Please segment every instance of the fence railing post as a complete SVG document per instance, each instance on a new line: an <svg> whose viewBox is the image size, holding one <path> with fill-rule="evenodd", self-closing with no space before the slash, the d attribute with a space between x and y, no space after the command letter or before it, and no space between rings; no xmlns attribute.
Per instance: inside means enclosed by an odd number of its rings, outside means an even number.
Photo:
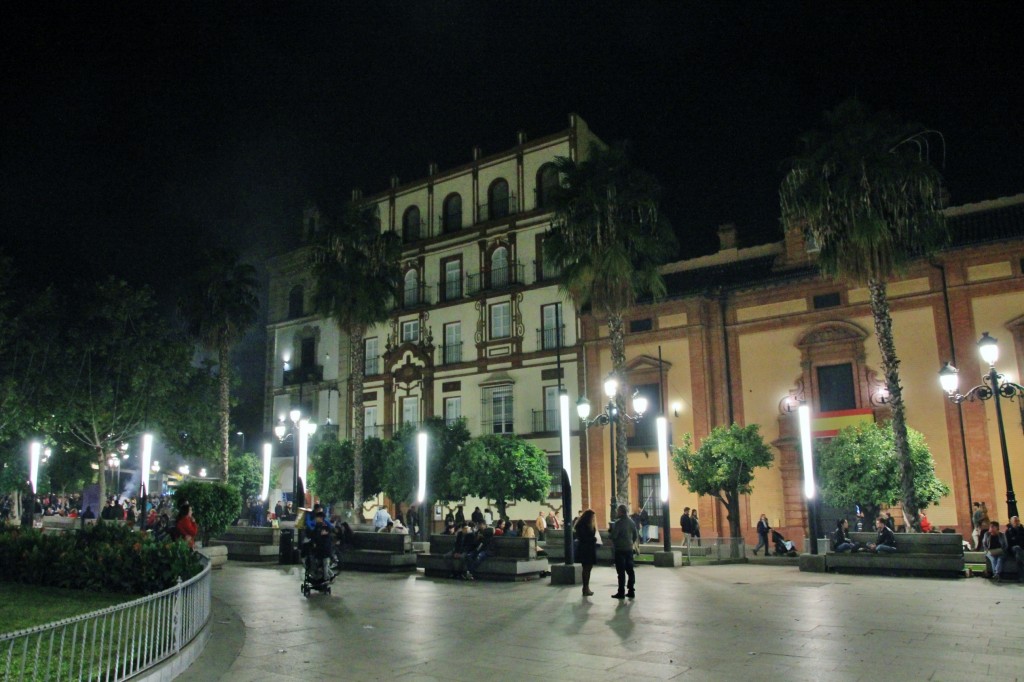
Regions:
<svg viewBox="0 0 1024 682"><path fill-rule="evenodd" d="M176 654L180 652L182 641L182 600L181 596L182 590L179 588L174 592L172 604L172 646L173 650ZM180 577L178 581L179 587L181 582Z"/></svg>

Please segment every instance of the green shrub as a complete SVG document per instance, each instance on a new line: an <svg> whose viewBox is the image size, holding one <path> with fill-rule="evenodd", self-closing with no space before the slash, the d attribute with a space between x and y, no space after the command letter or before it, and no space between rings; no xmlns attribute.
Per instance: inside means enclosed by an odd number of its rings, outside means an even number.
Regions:
<svg viewBox="0 0 1024 682"><path fill-rule="evenodd" d="M97 524L80 531L44 534L38 531L18 528L0 529L0 580L35 585L144 595L170 588L180 579L186 580L201 571L200 558L182 541L159 542L147 533L133 530L120 524Z"/></svg>
<svg viewBox="0 0 1024 682"><path fill-rule="evenodd" d="M180 506L184 501L191 505L195 521L199 528L200 534L205 545L211 537L223 532L240 514L242 501L238 489L234 486L222 483L189 481L179 484L174 493L175 504Z"/></svg>

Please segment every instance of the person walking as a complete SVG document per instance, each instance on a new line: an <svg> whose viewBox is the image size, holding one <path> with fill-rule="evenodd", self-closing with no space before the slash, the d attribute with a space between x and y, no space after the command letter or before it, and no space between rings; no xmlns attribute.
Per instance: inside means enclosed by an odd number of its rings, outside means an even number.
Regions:
<svg viewBox="0 0 1024 682"><path fill-rule="evenodd" d="M582 593L584 597L591 596L595 593L590 590L590 579L593 567L596 563L596 554L599 535L596 526L595 514L592 509L588 509L580 516L574 528L575 535L578 545L576 560L582 565Z"/></svg>
<svg viewBox="0 0 1024 682"><path fill-rule="evenodd" d="M690 507L685 507L680 519L680 524L682 531L682 535L683 545L689 548L692 525L690 517Z"/></svg>
<svg viewBox="0 0 1024 682"><path fill-rule="evenodd" d="M691 509L691 539L695 539L699 548L701 545L701 539L700 526L696 508Z"/></svg>
<svg viewBox="0 0 1024 682"><path fill-rule="evenodd" d="M612 525L610 533L613 544L615 565L618 583L618 591L611 596L616 599L635 598L635 578L633 550L639 536L635 525L628 515L626 505L619 505L617 509L617 519Z"/></svg>
<svg viewBox="0 0 1024 682"><path fill-rule="evenodd" d="M766 556L770 555L769 548L768 539L771 528L766 515L762 513L757 524L758 545L754 548L753 553L756 556L761 547L764 547Z"/></svg>

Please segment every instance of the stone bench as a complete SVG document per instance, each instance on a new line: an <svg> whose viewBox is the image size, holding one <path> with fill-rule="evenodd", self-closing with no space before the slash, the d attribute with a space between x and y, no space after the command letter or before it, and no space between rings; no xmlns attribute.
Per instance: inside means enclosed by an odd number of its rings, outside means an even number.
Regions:
<svg viewBox="0 0 1024 682"><path fill-rule="evenodd" d="M211 547L223 546L227 548L227 559L234 561L259 562L277 562L279 557L280 530L276 528L265 527L232 526L209 543Z"/></svg>
<svg viewBox="0 0 1024 682"><path fill-rule="evenodd" d="M1013 558L1012 552L1008 555L1004 555L1002 573L1003 577L1016 576L1020 573L1020 564ZM970 564L980 564L988 568L988 564L984 551L971 551L964 553L964 562Z"/></svg>
<svg viewBox="0 0 1024 682"><path fill-rule="evenodd" d="M391 571L416 570L417 564L416 554L412 550L412 537L406 534L391 533L353 532L351 545L338 547L338 555L343 569L371 571Z"/></svg>
<svg viewBox="0 0 1024 682"><path fill-rule="evenodd" d="M964 557L961 535L944 533L900 533L895 535L897 551L891 554L878 554L868 551L856 553L834 553L829 542L825 558L826 570L837 572L956 577L964 576ZM853 532L848 535L855 542L861 544L873 543L878 535L872 532Z"/></svg>
<svg viewBox="0 0 1024 682"><path fill-rule="evenodd" d="M563 563L565 558L564 543L564 529L547 530L545 544L545 550L552 563ZM614 565L614 552L608 530L599 530L603 544L597 547L597 563L604 565Z"/></svg>
<svg viewBox="0 0 1024 682"><path fill-rule="evenodd" d="M499 581L523 581L537 579L550 570L547 559L537 557L536 539L530 538L497 536L493 538L491 547L494 554L483 561L475 574L475 578ZM449 577L453 570L460 572L465 570L462 559L448 559L444 555L454 550L456 538L454 535L431 535L430 540L430 552L418 554L417 565L424 570L426 576Z"/></svg>

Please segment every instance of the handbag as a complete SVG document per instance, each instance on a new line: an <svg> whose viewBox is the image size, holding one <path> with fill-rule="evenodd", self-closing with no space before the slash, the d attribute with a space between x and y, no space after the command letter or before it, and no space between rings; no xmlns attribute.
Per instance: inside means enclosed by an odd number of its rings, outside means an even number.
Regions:
<svg viewBox="0 0 1024 682"><path fill-rule="evenodd" d="M595 544L598 546L602 546L603 542L600 531L595 531Z"/></svg>

